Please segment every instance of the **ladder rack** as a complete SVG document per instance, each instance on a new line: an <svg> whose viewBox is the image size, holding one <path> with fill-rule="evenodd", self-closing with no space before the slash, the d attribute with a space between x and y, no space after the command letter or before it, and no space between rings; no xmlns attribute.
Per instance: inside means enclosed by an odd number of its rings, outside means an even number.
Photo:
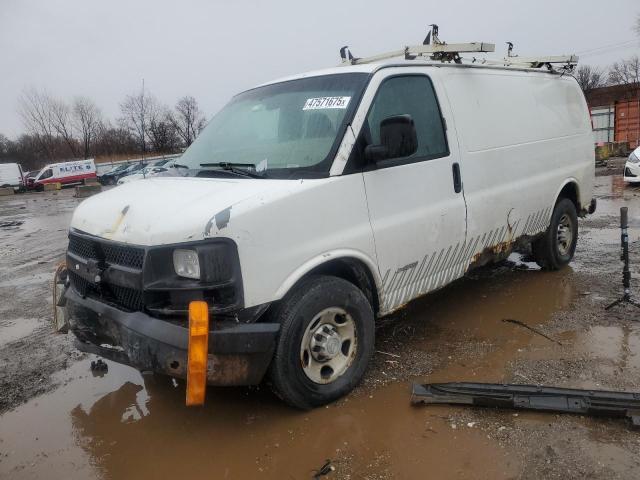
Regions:
<svg viewBox="0 0 640 480"><path fill-rule="evenodd" d="M438 39L438 25L430 25L432 27L422 45L408 46L401 49L363 58L354 57L347 46L340 48L340 54L342 61L341 65L358 65L367 64L398 57L403 57L407 60L412 60L422 57L427 57L433 61L462 63L461 53L488 53L495 52L495 44L486 42L479 42L448 44ZM479 59L472 57L470 64L501 66L506 67L529 68L536 69L546 67L548 71L555 72L561 70L565 72L571 72L578 63L579 57L575 55L530 57L520 57L512 54L513 50L513 43L507 41L508 49L507 56L501 60Z"/></svg>
<svg viewBox="0 0 640 480"><path fill-rule="evenodd" d="M568 55L564 56L529 57L521 57L515 56L507 57L502 60L477 59L473 57L472 64L489 65L493 65L509 67L510 66L524 68L541 68L546 66L549 70L553 70L553 65L558 64L562 64L564 69L572 70L578 63L579 57L575 55Z"/></svg>
<svg viewBox="0 0 640 480"><path fill-rule="evenodd" d="M443 61L456 61L455 57L460 58L459 53L487 53L495 51L495 44L484 42L473 42L471 43L448 44L442 43L442 44L407 46L400 50L393 51L363 58L354 58L348 48L344 46L341 50L342 64L358 65L372 63L377 61L399 57L403 57L406 59L414 59L421 56L438 57Z"/></svg>

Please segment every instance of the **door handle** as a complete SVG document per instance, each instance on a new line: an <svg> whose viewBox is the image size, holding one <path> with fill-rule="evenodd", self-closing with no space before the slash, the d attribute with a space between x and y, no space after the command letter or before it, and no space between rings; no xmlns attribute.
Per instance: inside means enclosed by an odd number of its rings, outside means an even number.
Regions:
<svg viewBox="0 0 640 480"><path fill-rule="evenodd" d="M455 162L452 166L453 180L453 184L455 193L460 193L462 190L462 182L460 168L459 163Z"/></svg>

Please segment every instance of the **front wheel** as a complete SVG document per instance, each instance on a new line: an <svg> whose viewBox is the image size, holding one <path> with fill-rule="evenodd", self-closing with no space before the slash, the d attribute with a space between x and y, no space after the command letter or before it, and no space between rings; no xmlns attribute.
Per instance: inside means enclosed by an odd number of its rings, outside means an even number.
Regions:
<svg viewBox="0 0 640 480"><path fill-rule="evenodd" d="M570 263L574 255L577 243L578 235L578 220L575 206L571 200L564 198L558 201L552 214L549 227L542 236L533 243L532 248L534 257L537 264L542 268L546 270L557 270Z"/></svg>
<svg viewBox="0 0 640 480"><path fill-rule="evenodd" d="M372 308L364 293L351 283L340 278L325 276L313 276L303 281L281 301L274 314L281 327L277 348L270 368L269 377L275 393L287 403L297 408L308 409L326 404L347 394L357 385L363 376L374 349L374 316Z"/></svg>

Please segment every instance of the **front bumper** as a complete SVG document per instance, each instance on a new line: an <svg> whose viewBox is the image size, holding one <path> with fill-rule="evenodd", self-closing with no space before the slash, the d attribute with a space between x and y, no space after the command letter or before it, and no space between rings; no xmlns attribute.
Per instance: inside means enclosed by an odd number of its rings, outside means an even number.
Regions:
<svg viewBox="0 0 640 480"><path fill-rule="evenodd" d="M88 297L82 298L72 287L65 292L67 312L71 329L77 338L76 347L82 351L96 354L105 358L134 367L142 371L150 371L186 379L188 343L188 329L171 321L158 319L141 312L126 312ZM207 376L207 383L211 385L252 385L260 383L270 363L275 347L279 324L271 323L255 323L217 322L212 319L209 337L209 350Z"/></svg>
<svg viewBox="0 0 640 480"><path fill-rule="evenodd" d="M640 163L635 163L627 161L625 165L624 174L624 181L631 183L640 183Z"/></svg>

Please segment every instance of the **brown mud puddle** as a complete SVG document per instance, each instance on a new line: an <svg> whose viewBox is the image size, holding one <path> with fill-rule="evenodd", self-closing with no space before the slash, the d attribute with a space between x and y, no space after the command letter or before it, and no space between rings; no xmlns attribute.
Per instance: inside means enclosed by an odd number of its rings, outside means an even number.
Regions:
<svg viewBox="0 0 640 480"><path fill-rule="evenodd" d="M457 408L410 406L409 382L397 382L375 389L362 389L336 404L310 412L298 412L283 405L264 389L208 389L206 407L188 410L184 405L184 386L162 377L143 376L132 369L109 362L109 372L102 377L93 377L85 360L60 373L61 388L28 402L0 418L0 477L29 478L65 477L70 478L181 478L308 478L329 458L335 463L334 478L392 477L403 478L513 478L520 468L515 456L473 424L458 423L450 416ZM440 361L437 369L418 381L505 381L507 363L523 351L548 352L559 346L520 326L501 321L511 317L538 328L555 312L568 307L573 297L571 270L552 274L535 271L506 271L484 278L463 280L437 294L410 305L406 313L407 321L416 328L412 347L436 353ZM404 352L400 350L397 362L403 362Z"/></svg>
<svg viewBox="0 0 640 480"><path fill-rule="evenodd" d="M607 375L636 375L640 366L640 333L636 327L594 326L584 331L549 329L560 313L576 306L573 301L587 293L579 289L571 267L559 272L522 271L501 266L479 271L433 295L408 305L396 323L379 329L375 362L362 387L344 400L311 412L298 412L283 405L265 389L208 389L206 406L188 410L184 405L184 385L162 377L144 376L127 367L109 362L109 372L100 378L91 375L88 358L55 375L58 388L0 416L0 478L138 478L234 478L295 479L313 478L313 471L330 458L337 470L325 478L403 478L472 479L545 478L551 462L566 462L564 471L586 476L607 463L633 472L636 460L614 438L626 429L621 423L584 420L548 414L473 410L462 407L410 406L410 381L431 382L460 381L537 383L527 362L557 360L577 354L596 360ZM607 221L608 232L600 234L595 222L613 218L623 200L619 186L606 176L598 179L597 191L612 196L602 202L583 239L601 247L606 235L606 254L617 262L615 223ZM592 272L619 270L618 264L596 268L586 261L601 263L601 250L577 256L576 269ZM504 323L504 319L518 320L547 334L562 346L514 323ZM562 383L591 387L589 379L562 377ZM584 471L573 468L585 464L585 454L598 463ZM554 378L542 371L543 381ZM511 431L512 437L494 433ZM630 216L637 222L639 209ZM531 440L530 432L542 435Z"/></svg>

